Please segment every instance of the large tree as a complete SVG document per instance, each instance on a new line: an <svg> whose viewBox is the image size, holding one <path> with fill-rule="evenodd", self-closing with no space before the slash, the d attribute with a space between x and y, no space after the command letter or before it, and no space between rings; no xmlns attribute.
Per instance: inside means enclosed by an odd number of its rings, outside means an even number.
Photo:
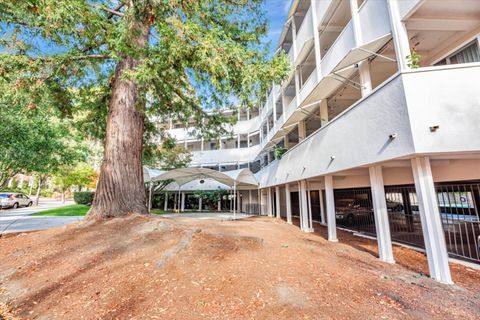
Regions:
<svg viewBox="0 0 480 320"><path fill-rule="evenodd" d="M65 113L71 112L76 101L95 98L94 92L100 99L91 105L108 103L103 160L95 198L89 213L89 218L100 218L147 212L142 171L142 150L145 128L149 127L149 115L183 121L191 118L201 127L197 134L209 137L222 133L225 123L232 123L218 110L235 105L248 107L264 98L268 85L284 77L288 68L287 59L281 55L270 59L261 39L267 31L262 0L25 0L0 2L0 20L5 29L0 56L0 76L6 77L11 85L9 95L25 95L24 105L34 104L40 94L51 94Z"/></svg>

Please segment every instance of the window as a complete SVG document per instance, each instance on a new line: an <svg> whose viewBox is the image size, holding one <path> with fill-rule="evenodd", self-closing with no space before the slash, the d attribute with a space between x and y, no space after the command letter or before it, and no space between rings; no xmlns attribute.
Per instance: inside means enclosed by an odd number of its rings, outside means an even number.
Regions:
<svg viewBox="0 0 480 320"><path fill-rule="evenodd" d="M468 44L459 50L445 58L435 64L435 66L450 64L460 64L465 63L480 62L480 53L479 44L476 38L474 41Z"/></svg>

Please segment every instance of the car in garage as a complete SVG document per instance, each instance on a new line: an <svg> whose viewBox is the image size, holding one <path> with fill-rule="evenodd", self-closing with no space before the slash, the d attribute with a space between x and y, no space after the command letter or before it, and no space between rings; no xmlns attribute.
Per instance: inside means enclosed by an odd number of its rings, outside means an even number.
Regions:
<svg viewBox="0 0 480 320"><path fill-rule="evenodd" d="M21 193L0 193L0 208L13 208L15 209L22 206L28 207L32 205L33 205L33 201L27 196Z"/></svg>

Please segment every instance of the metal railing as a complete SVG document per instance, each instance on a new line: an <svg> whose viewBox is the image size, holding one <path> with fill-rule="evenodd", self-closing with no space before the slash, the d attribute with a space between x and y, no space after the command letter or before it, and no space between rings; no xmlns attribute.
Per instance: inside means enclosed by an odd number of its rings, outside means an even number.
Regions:
<svg viewBox="0 0 480 320"><path fill-rule="evenodd" d="M444 183L435 185L439 210L445 235L446 246L450 256L480 264L480 182ZM391 236L392 240L421 248L425 248L417 198L414 186L386 186L385 191ZM371 194L370 188L356 188L352 189L341 189L335 190L336 221L338 226L367 234L375 235L376 233Z"/></svg>

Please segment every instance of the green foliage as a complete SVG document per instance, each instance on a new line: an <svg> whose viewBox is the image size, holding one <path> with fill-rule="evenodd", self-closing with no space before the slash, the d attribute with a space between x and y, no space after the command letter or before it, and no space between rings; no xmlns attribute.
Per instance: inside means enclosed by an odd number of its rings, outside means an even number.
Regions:
<svg viewBox="0 0 480 320"><path fill-rule="evenodd" d="M46 109L40 110L25 111L4 95L0 95L0 135L1 139L0 166L0 187L5 186L9 178L21 172L26 173L49 174L54 173L60 166L74 163L86 155L81 145L74 142L71 136L68 123L51 116ZM2 85L0 79L0 90Z"/></svg>
<svg viewBox="0 0 480 320"><path fill-rule="evenodd" d="M269 59L268 46L260 44L267 31L266 21L262 8L263 0L228 0L166 1L148 0L125 2L118 7L119 2L108 0L91 1L83 0L33 0L29 1L0 1L0 26L4 34L0 42L0 77L6 80L2 94L22 105L25 111L42 107L58 109L65 116L78 115L75 125L82 134L103 138L108 104L111 97L111 85L116 65L126 57L133 57L139 62L136 69L124 75L138 85L138 108L148 116L172 117L174 121L194 120L199 128L196 134L209 138L225 133L226 125L234 123L236 117L227 117L219 110L237 105L250 107L263 100L265 89L273 82L279 82L286 76L290 67L287 57L283 53ZM141 32L150 32L148 46L137 45ZM146 122L146 130L156 130ZM112 9L121 13L112 13Z"/></svg>
<svg viewBox="0 0 480 320"><path fill-rule="evenodd" d="M89 186L94 186L95 181L97 177L96 171L93 167L86 163L81 163L74 166L64 166L60 168L53 178L53 183L57 190L63 193L68 189L73 186L77 187L79 189Z"/></svg>
<svg viewBox="0 0 480 320"><path fill-rule="evenodd" d="M229 193L228 192L227 190L220 189L222 190L206 191L198 190L194 192L195 197L204 199L205 200L209 202L216 203L225 195Z"/></svg>
<svg viewBox="0 0 480 320"><path fill-rule="evenodd" d="M87 191L84 191L80 192L74 192L74 200L77 204L90 205L93 201L93 197L94 199L95 192Z"/></svg>
<svg viewBox="0 0 480 320"><path fill-rule="evenodd" d="M167 135L165 135L160 146L158 146L151 144L147 144L144 148L144 164L148 166L153 167L159 168L163 170L171 170L173 169L187 167L191 161L192 154L182 145L178 145L175 139Z"/></svg>
<svg viewBox="0 0 480 320"><path fill-rule="evenodd" d="M422 57L420 54L416 52L415 48L413 48L411 52L411 54L406 57L407 61L407 66L412 69L416 69L420 67L420 64L419 64Z"/></svg>
<svg viewBox="0 0 480 320"><path fill-rule="evenodd" d="M276 145L275 147L274 145L273 151L275 159L279 160L281 159L283 155L287 150L285 147Z"/></svg>

